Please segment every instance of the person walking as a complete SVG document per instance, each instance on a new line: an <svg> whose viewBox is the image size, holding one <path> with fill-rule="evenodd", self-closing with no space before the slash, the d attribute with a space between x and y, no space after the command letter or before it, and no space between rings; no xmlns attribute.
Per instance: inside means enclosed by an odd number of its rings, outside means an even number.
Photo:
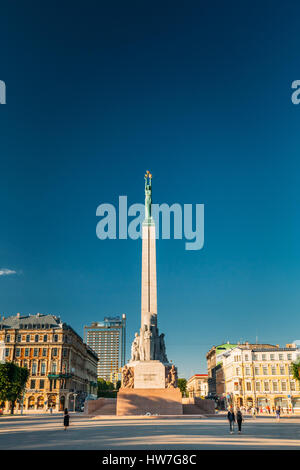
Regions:
<svg viewBox="0 0 300 470"><path fill-rule="evenodd" d="M241 428L243 420L243 416L241 411L240 410L239 408L237 411L236 418L236 419L238 426L238 433L241 433Z"/></svg>
<svg viewBox="0 0 300 470"><path fill-rule="evenodd" d="M69 415L68 410L69 409L65 408L64 413L64 419L63 423L64 425L64 429L66 432L68 425L69 427L69 417L70 419Z"/></svg>
<svg viewBox="0 0 300 470"><path fill-rule="evenodd" d="M53 409L51 405L49 410L51 415L52 415L52 414Z"/></svg>
<svg viewBox="0 0 300 470"><path fill-rule="evenodd" d="M280 419L280 408L279 406L276 410L276 418L278 422Z"/></svg>
<svg viewBox="0 0 300 470"><path fill-rule="evenodd" d="M256 418L256 408L254 407L252 407L252 414L253 418L257 419Z"/></svg>
<svg viewBox="0 0 300 470"><path fill-rule="evenodd" d="M233 411L232 406L228 412L227 417L227 418L229 422L230 426L230 433L232 434L234 430L234 427L235 415Z"/></svg>

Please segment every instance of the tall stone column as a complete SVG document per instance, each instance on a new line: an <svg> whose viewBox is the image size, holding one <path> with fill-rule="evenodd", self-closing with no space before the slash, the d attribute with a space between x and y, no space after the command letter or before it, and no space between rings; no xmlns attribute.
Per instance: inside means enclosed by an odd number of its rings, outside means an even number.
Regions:
<svg viewBox="0 0 300 470"><path fill-rule="evenodd" d="M142 229L142 281L141 304L141 328L143 328L146 324L149 330L150 326L157 325L157 292L156 269L156 251L155 228L154 221L148 222L149 221L144 221Z"/></svg>

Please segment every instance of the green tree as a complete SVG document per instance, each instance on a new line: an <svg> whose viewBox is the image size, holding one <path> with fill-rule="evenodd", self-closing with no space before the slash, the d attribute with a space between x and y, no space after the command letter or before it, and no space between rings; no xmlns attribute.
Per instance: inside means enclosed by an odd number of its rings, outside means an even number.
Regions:
<svg viewBox="0 0 300 470"><path fill-rule="evenodd" d="M114 384L111 382L104 380L106 379L100 378L99 378L97 382L98 384L97 396L100 397L114 397L115 395L114 388Z"/></svg>
<svg viewBox="0 0 300 470"><path fill-rule="evenodd" d="M184 378L179 378L178 381L178 386L181 392L183 397L187 396L187 380Z"/></svg>
<svg viewBox="0 0 300 470"><path fill-rule="evenodd" d="M116 384L116 390L119 390L121 386L121 380L118 380Z"/></svg>
<svg viewBox="0 0 300 470"><path fill-rule="evenodd" d="M11 404L11 414L15 413L14 412L15 404L16 400L21 399L29 376L29 372L27 368L20 367L12 362L5 362L4 364L0 364L0 401L9 401Z"/></svg>
<svg viewBox="0 0 300 470"><path fill-rule="evenodd" d="M292 371L293 378L297 380L298 381L300 381L300 359L299 359L296 361L291 363Z"/></svg>

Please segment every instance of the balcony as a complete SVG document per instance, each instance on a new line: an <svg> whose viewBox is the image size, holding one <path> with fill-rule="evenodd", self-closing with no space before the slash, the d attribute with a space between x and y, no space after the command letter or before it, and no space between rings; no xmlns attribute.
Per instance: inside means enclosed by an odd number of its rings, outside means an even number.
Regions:
<svg viewBox="0 0 300 470"><path fill-rule="evenodd" d="M73 375L74 374L66 373L62 374L62 373L60 374L48 374L48 379L67 379L72 377Z"/></svg>

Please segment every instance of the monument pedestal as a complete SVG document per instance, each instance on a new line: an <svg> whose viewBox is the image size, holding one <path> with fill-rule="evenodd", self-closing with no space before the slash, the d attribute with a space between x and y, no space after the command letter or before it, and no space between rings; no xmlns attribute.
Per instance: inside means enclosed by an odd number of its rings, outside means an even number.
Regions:
<svg viewBox="0 0 300 470"><path fill-rule="evenodd" d="M128 366L134 369L134 388L141 389L162 389L166 387L166 367L170 365L163 364L160 360L150 360L148 361L132 361L128 363Z"/></svg>
<svg viewBox="0 0 300 470"><path fill-rule="evenodd" d="M130 415L144 415L147 413L162 415L183 415L182 396L180 388L165 388L161 389L157 388L145 389L129 388L120 388L117 397L117 408L116 412L117 416Z"/></svg>

